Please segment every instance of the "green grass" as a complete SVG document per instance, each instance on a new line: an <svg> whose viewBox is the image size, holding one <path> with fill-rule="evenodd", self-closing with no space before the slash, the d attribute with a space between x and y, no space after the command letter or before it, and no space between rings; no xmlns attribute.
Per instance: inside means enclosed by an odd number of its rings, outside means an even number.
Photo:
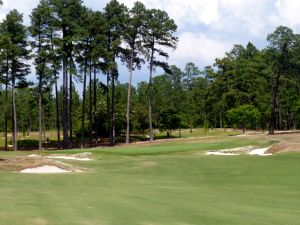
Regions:
<svg viewBox="0 0 300 225"><path fill-rule="evenodd" d="M300 162L300 154L292 153L275 155L270 157L248 156L238 156L228 157L203 155L205 150L226 148L249 145L266 146L272 143L263 139L253 140L229 137L190 140L186 142L179 140L151 145L142 145L123 147L92 149L94 161L84 162L64 161L88 169L87 173L51 175L20 174L13 172L0 172L0 224L25 225L45 224L58 225L70 224L76 225L172 225L300 225L300 219L299 211L300 205ZM10 153L9 157L26 154L24 152ZM43 154L57 153L57 151L43 152ZM76 153L81 150L73 150L65 152ZM8 155L1 151L0 157Z"/></svg>
<svg viewBox="0 0 300 225"><path fill-rule="evenodd" d="M192 134L189 129L181 129L181 137L184 138L201 137L205 138L214 137L224 137L237 135L242 133L240 130L224 129L210 129L206 131L202 128L197 128L193 130ZM38 149L39 141L39 133L37 132L24 133L18 132L18 150L27 150ZM179 139L179 130L173 130L169 138L166 131L162 132L156 131L155 136L155 140L164 139ZM50 144L47 145L55 149L57 145L57 135L56 131L47 131L45 135L45 140L49 137ZM144 141L146 140L145 135L139 134L131 135L131 142ZM0 133L0 149L5 147L5 142L4 133ZM79 145L81 139L73 135L73 143ZM8 145L12 145L12 140L11 131L8 134ZM120 136L117 140L121 143L125 143L125 136ZM103 138L107 144L109 142L108 138ZM89 144L89 140L87 137L85 142ZM43 141L44 139L44 133L43 135ZM61 141L63 139L61 136Z"/></svg>

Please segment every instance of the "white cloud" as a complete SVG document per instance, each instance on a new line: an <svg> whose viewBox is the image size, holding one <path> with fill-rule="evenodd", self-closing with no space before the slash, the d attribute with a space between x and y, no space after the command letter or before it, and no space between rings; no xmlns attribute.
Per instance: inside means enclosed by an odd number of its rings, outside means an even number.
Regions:
<svg viewBox="0 0 300 225"><path fill-rule="evenodd" d="M277 0L275 5L279 16L279 20L283 21L286 25L293 27L296 27L300 25L300 15L299 11L300 7L300 1L298 0Z"/></svg>
<svg viewBox="0 0 300 225"><path fill-rule="evenodd" d="M28 24L30 20L28 15L30 15L33 8L35 8L38 4L39 1L37 0L3 0L3 4L0 9L0 21L2 21L5 17L8 12L14 9L16 9L21 13L23 13L23 18L25 23Z"/></svg>
<svg viewBox="0 0 300 225"><path fill-rule="evenodd" d="M210 65L214 62L215 58L224 56L226 51L229 51L232 47L232 43L221 40L217 40L200 33L196 33L184 32L179 37L179 43L176 51L170 54L170 61L169 59L170 64L175 64L182 67L188 62L193 62L200 66Z"/></svg>
<svg viewBox="0 0 300 225"><path fill-rule="evenodd" d="M218 0L140 0L149 8L158 8L167 11L171 18L175 20L177 24L183 26L187 24L193 24L202 23L207 25L219 19L218 10ZM129 7L133 7L134 1L130 0L119 0L123 3Z"/></svg>

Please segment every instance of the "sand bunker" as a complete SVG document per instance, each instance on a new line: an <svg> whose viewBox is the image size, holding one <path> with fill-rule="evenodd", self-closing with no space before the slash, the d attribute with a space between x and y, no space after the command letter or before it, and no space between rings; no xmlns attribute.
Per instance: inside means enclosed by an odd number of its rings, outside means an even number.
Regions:
<svg viewBox="0 0 300 225"><path fill-rule="evenodd" d="M49 158L36 155L32 155L30 156L25 156L10 158L0 158L0 170L5 171L11 171L23 173L58 173L79 172L83 172L83 171L76 168L75 166L71 165L58 161L50 159Z"/></svg>
<svg viewBox="0 0 300 225"><path fill-rule="evenodd" d="M238 155L240 154L232 153L221 152L215 151L210 151L212 152L207 152L206 155L215 155L230 156Z"/></svg>
<svg viewBox="0 0 300 225"><path fill-rule="evenodd" d="M247 154L252 155L267 156L273 155L270 153L265 153L271 148L260 148L258 149L254 149L252 150Z"/></svg>
<svg viewBox="0 0 300 225"><path fill-rule="evenodd" d="M67 173L72 171L65 170L60 168L56 166L46 165L42 166L33 168L27 168L20 171L20 173L36 173L40 174L51 173Z"/></svg>
<svg viewBox="0 0 300 225"><path fill-rule="evenodd" d="M84 152L82 153L71 155L67 155L57 154L46 156L47 158L54 159L63 159L70 160L87 161L91 161L92 159L90 158L92 154L93 153L88 152ZM34 154L30 155L27 156L29 157L34 157L32 158L38 157L42 157L42 156Z"/></svg>
<svg viewBox="0 0 300 225"><path fill-rule="evenodd" d="M73 156L64 156L60 155L62 156L47 156L47 158L58 159L62 159L73 160L86 161L90 161L93 159L87 158L80 158Z"/></svg>
<svg viewBox="0 0 300 225"><path fill-rule="evenodd" d="M264 148L256 148L253 146L245 146L247 147L242 147L230 149L226 149L215 151L211 151L204 153L207 155L213 155L230 156L234 156L246 154L251 155L268 156L273 155L266 152L272 147Z"/></svg>

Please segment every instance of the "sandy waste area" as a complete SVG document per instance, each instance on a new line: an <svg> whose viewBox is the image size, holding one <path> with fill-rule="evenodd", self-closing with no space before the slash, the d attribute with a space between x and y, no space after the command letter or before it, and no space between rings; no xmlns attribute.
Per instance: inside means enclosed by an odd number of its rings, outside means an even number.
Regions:
<svg viewBox="0 0 300 225"><path fill-rule="evenodd" d="M46 165L42 166L33 168L27 168L20 171L20 173L36 173L40 174L49 173L68 173L72 171L65 170L60 168L56 166Z"/></svg>
<svg viewBox="0 0 300 225"><path fill-rule="evenodd" d="M245 146L247 147L242 147L236 148L219 150L213 151L209 151L204 154L209 155L213 155L230 156L234 156L247 154L249 155L268 156L272 155L271 153L267 153L267 151L272 147L264 148L256 148L253 146Z"/></svg>

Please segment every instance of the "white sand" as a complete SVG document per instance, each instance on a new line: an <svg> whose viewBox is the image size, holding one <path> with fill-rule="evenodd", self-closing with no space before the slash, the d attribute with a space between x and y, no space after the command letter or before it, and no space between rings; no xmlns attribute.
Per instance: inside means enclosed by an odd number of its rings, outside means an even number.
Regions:
<svg viewBox="0 0 300 225"><path fill-rule="evenodd" d="M72 156L47 156L47 158L58 159L62 159L73 160L86 161L90 161L93 159L87 158L79 158Z"/></svg>
<svg viewBox="0 0 300 225"><path fill-rule="evenodd" d="M255 155L264 156L268 156L273 155L265 152L271 147L265 148L258 148L256 149L252 146L245 146L247 147L242 147L230 149L225 149L217 151L210 151L205 154L208 155L215 155L228 156L232 156L244 154Z"/></svg>
<svg viewBox="0 0 300 225"><path fill-rule="evenodd" d="M238 155L240 154L232 153L221 152L215 151L210 151L212 152L207 152L206 155L216 155L229 156L233 156Z"/></svg>
<svg viewBox="0 0 300 225"><path fill-rule="evenodd" d="M72 171L68 171L60 168L56 166L52 166L47 165L43 166L34 168L28 168L20 171L20 173L37 173L41 174L52 173L67 173Z"/></svg>
<svg viewBox="0 0 300 225"><path fill-rule="evenodd" d="M55 156L46 156L47 158L56 159L60 159L75 160L84 161L88 161L92 160L92 159L84 157L80 158L81 157L70 156L66 156L60 155L62 156L53 155ZM28 157L42 157L41 155L31 154L32 155L28 155Z"/></svg>
<svg viewBox="0 0 300 225"><path fill-rule="evenodd" d="M32 155L28 155L28 157L41 157L41 156L34 154L30 154Z"/></svg>
<svg viewBox="0 0 300 225"><path fill-rule="evenodd" d="M269 156L273 154L269 154L265 152L270 148L261 148L259 149L254 149L252 150L247 154L252 155L267 156Z"/></svg>

